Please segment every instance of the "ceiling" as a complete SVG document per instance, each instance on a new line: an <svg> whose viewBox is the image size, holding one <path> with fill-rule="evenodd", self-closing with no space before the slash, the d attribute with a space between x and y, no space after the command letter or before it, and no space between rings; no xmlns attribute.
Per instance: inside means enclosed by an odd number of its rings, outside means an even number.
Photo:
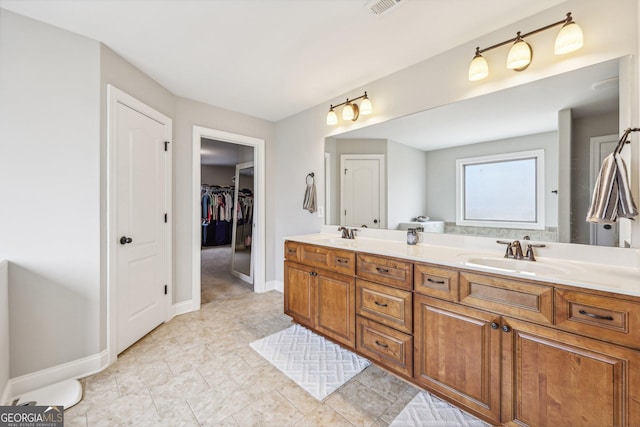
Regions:
<svg viewBox="0 0 640 427"><path fill-rule="evenodd" d="M389 121L340 134L335 138L383 138L418 148L426 151L545 132L558 130L558 110L571 109L573 118L577 118L617 111L619 107L619 65L616 59L519 86L435 108ZM457 118L457 122L452 122L452 118Z"/></svg>
<svg viewBox="0 0 640 427"><path fill-rule="evenodd" d="M565 1L557 0L404 0L389 13L377 17L366 8L367 0L121 0L0 0L0 7L100 41L176 95L275 122L342 95L347 92Z"/></svg>

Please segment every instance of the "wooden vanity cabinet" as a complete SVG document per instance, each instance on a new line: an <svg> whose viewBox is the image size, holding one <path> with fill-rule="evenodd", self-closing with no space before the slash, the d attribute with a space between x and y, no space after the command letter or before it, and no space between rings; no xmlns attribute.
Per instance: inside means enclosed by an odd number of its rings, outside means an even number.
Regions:
<svg viewBox="0 0 640 427"><path fill-rule="evenodd" d="M514 426L640 426L640 298L562 285L458 269L442 266L291 242L285 244L285 312L299 322L357 351L382 366L496 425Z"/></svg>
<svg viewBox="0 0 640 427"><path fill-rule="evenodd" d="M502 419L505 426L564 426L581 427L604 426L640 426L640 351L515 319L505 318L502 322L502 378Z"/></svg>
<svg viewBox="0 0 640 427"><path fill-rule="evenodd" d="M355 348L356 343L355 306L355 253L348 251L334 250L329 248L286 241L285 246L284 291L284 312L292 317L297 322L317 331L350 348Z"/></svg>
<svg viewBox="0 0 640 427"><path fill-rule="evenodd" d="M500 390L501 349L500 316L490 313L422 295L416 294L414 298L414 336L415 344L414 367L414 378L419 384L496 423L500 420L501 395Z"/></svg>

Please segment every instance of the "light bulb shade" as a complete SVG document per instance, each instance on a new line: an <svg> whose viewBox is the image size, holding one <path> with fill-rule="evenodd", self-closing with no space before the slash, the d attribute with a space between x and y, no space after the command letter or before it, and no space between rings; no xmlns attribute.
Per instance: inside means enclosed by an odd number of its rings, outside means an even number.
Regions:
<svg viewBox="0 0 640 427"><path fill-rule="evenodd" d="M332 107L328 113L327 112L326 123L328 125L336 125L338 121L337 115Z"/></svg>
<svg viewBox="0 0 640 427"><path fill-rule="evenodd" d="M342 116L343 120L349 120L356 121L359 115L359 110L357 104L353 104L349 102L344 106L344 107L342 111Z"/></svg>
<svg viewBox="0 0 640 427"><path fill-rule="evenodd" d="M364 115L368 115L372 113L372 104L368 97L365 94L365 96L361 102L359 108L360 114Z"/></svg>
<svg viewBox="0 0 640 427"><path fill-rule="evenodd" d="M512 69L518 71L522 71L530 64L531 60L532 52L531 48L529 44L520 39L516 41L509 51L507 59L507 68Z"/></svg>
<svg viewBox="0 0 640 427"><path fill-rule="evenodd" d="M567 22L561 29L556 38L555 42L554 53L558 55L566 54L580 49L583 45L583 34L581 28L574 22Z"/></svg>
<svg viewBox="0 0 640 427"><path fill-rule="evenodd" d="M487 77L489 73L488 64L484 57L480 54L476 54L470 64L469 69L468 75L469 81L478 81L483 79Z"/></svg>

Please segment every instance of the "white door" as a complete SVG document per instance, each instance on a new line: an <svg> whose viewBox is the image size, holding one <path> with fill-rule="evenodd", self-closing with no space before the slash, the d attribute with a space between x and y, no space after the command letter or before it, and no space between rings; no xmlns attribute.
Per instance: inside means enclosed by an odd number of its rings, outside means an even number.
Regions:
<svg viewBox="0 0 640 427"><path fill-rule="evenodd" d="M381 180L384 168L383 163L384 157L380 155L341 155L341 224L346 226L376 228L384 227L381 215L381 194L383 194L383 184Z"/></svg>
<svg viewBox="0 0 640 427"><path fill-rule="evenodd" d="M604 159L613 152L618 142L618 135L609 135L607 136L591 138L591 159L590 182L590 198L593 192L598 173ZM595 224L591 224L590 244L594 245L614 247L618 246L619 237L618 232L619 228L618 223L612 224Z"/></svg>
<svg viewBox="0 0 640 427"><path fill-rule="evenodd" d="M117 353L121 352L167 319L167 298L165 294L167 282L167 257L165 244L169 228L166 222L167 188L166 178L167 170L165 146L166 134L166 124L161 123L119 102L116 108L116 193L116 254L117 270L116 277L117 311Z"/></svg>

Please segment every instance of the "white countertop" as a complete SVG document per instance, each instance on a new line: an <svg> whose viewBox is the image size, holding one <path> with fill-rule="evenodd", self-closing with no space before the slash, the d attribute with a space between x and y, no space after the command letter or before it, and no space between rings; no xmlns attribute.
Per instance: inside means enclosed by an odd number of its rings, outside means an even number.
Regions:
<svg viewBox="0 0 640 427"><path fill-rule="evenodd" d="M402 241L381 238L359 237L353 240L343 239L338 234L328 233L312 234L288 237L284 239L293 241L394 257L415 261L431 263L512 277L566 285L634 296L640 296L640 270L635 259L638 251L634 249L628 249L631 253L629 266L605 264L600 264L590 259L586 261L547 257L538 254L543 251L535 249L537 261L504 259L504 249L499 247L493 238L494 250L483 248L463 246L447 246L428 243L420 243L416 245L409 245ZM559 246L570 246L565 244L555 244ZM523 243L523 252L527 246ZM607 260L605 255L602 259Z"/></svg>

